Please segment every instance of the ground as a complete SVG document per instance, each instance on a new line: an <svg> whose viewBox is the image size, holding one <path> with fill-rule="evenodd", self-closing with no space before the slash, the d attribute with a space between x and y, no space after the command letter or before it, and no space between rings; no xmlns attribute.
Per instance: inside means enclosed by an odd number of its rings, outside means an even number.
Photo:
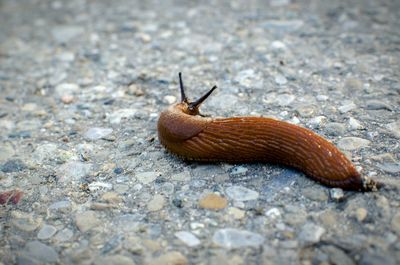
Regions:
<svg viewBox="0 0 400 265"><path fill-rule="evenodd" d="M400 151L400 1L301 1L281 0L259 1L23 1L1 0L0 5L0 233L0 259L3 264L345 264L400 264L400 198L399 193ZM213 116L270 116L309 128L335 143L353 162L362 174L386 184L385 188L375 192L362 193L324 187L308 178L302 173L279 165L207 163L185 162L164 150L158 141L156 125L160 111L180 100L178 76L181 70L189 97L193 100L215 85L219 87L202 107L202 113Z"/></svg>

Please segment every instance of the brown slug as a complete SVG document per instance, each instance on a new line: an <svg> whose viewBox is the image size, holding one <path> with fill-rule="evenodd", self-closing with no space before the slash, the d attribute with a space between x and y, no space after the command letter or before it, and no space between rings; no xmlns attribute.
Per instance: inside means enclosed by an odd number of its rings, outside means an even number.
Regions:
<svg viewBox="0 0 400 265"><path fill-rule="evenodd" d="M161 113L158 122L158 135L160 143L169 151L187 160L239 163L252 162L263 162L286 165L301 171L311 178L327 186L351 190L363 191L376 190L380 184L371 179L361 176L349 159L330 142L308 129L271 118L255 117L214 118L202 116L199 111L199 106L216 88L216 86L196 101L190 103L185 94L181 73L179 73L181 96L181 102L171 106Z"/></svg>

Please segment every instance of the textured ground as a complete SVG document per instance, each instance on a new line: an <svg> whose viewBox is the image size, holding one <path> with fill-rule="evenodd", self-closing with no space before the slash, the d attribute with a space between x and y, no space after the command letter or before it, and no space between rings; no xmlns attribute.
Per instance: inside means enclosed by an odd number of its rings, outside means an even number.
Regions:
<svg viewBox="0 0 400 265"><path fill-rule="evenodd" d="M399 199L400 145L400 1L300 1L281 0L261 1L114 1L22 1L2 0L0 5L0 204L0 259L3 264L331 264L400 264L400 203ZM157 141L156 124L160 111L179 99L177 73L183 73L189 96L195 99L216 83L219 88L202 107L203 112L216 116L272 116L310 128L331 140L348 155L363 174L388 183L390 188L370 193L356 193L326 188L308 179L301 173L282 167L263 164L239 165L186 163L167 153Z"/></svg>

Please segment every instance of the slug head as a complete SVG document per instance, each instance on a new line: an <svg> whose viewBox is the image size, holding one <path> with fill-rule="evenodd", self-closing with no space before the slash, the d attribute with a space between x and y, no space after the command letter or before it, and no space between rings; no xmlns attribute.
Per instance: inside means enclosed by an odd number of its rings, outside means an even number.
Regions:
<svg viewBox="0 0 400 265"><path fill-rule="evenodd" d="M177 105L181 105L182 111L187 114L190 115L201 115L199 111L199 108L202 103L206 100L217 87L218 86L213 86L208 92L195 101L191 102L188 99L185 94L185 92L183 84L181 72L179 72L179 78L181 94L181 101L182 102Z"/></svg>

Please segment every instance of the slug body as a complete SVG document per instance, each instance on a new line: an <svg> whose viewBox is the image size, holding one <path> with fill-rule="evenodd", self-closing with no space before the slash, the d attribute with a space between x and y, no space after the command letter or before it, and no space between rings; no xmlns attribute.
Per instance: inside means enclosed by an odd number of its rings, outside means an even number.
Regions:
<svg viewBox="0 0 400 265"><path fill-rule="evenodd" d="M376 186L376 182L366 183L350 161L330 142L308 129L285 122L269 118L255 117L213 118L200 116L198 106L210 95L214 88L196 102L189 103L185 95L180 74L182 102L172 106L161 113L158 123L158 136L161 144L171 152L185 159L200 161L216 161L236 163L247 162L263 162L286 165L297 169L303 172L308 176L324 185L332 187L338 187L349 190L369 190Z"/></svg>

